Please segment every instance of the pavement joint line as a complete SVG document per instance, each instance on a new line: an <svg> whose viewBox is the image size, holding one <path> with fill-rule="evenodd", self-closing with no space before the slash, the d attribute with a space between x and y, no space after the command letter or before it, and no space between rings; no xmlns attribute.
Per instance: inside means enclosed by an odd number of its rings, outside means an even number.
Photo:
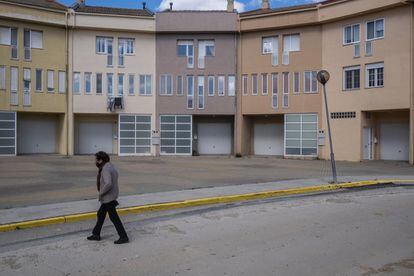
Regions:
<svg viewBox="0 0 414 276"><path fill-rule="evenodd" d="M242 194L228 195L177 201L160 203L119 208L117 212L121 215L135 214L158 211L163 211L183 208L217 204L229 203L260 199L271 198L293 195L305 194L338 190L349 188L366 187L377 185L392 184L414 184L414 180L405 180L383 179L381 180L369 180L354 182L350 182L335 184L325 184L314 186L265 191ZM96 212L87 212L61 216L38 219L6 224L0 224L0 232L4 232L58 224L74 222L96 218Z"/></svg>

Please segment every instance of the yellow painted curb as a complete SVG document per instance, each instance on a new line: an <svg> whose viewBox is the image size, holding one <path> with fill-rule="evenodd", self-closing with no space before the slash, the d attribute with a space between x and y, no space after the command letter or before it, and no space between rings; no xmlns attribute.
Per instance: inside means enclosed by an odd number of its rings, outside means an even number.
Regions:
<svg viewBox="0 0 414 276"><path fill-rule="evenodd" d="M134 214L147 212L171 210L182 208L216 204L237 202L251 200L285 196L292 195L305 194L328 191L339 190L349 188L363 187L375 185L388 184L395 184L414 183L414 180L371 180L367 181L363 181L338 184L330 184L306 187L286 189L243 194L222 196L196 199L172 202L121 208L117 210L120 215ZM14 230L31 228L56 224L74 222L96 218L96 212L89 212L87 213L83 213L49 218L20 222L0 225L0 232L12 231Z"/></svg>

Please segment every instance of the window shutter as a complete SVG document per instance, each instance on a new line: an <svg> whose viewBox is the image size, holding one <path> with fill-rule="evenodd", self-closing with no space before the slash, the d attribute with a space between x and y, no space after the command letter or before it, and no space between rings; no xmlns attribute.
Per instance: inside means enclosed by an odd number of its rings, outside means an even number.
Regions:
<svg viewBox="0 0 414 276"><path fill-rule="evenodd" d="M31 31L31 46L32 48L36 48L40 49L43 48L43 32L39 31Z"/></svg>
<svg viewBox="0 0 414 276"><path fill-rule="evenodd" d="M11 33L10 28L8 28L0 27L0 44L9 45L11 45Z"/></svg>

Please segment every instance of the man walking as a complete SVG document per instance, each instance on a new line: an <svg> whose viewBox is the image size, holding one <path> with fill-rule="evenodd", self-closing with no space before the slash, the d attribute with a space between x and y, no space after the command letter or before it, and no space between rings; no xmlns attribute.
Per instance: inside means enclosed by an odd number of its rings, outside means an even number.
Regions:
<svg viewBox="0 0 414 276"><path fill-rule="evenodd" d="M128 243L129 241L127 234L117 213L116 208L119 204L116 199L117 199L119 194L118 181L118 173L115 168L110 162L110 158L108 154L102 151L95 154L96 164L99 170L97 178L97 189L99 193L99 200L101 205L97 213L97 222L92 232L91 236L87 237L88 240L94 240L98 241L101 239L100 234L107 212L110 219L114 225L120 238L113 243L120 244Z"/></svg>

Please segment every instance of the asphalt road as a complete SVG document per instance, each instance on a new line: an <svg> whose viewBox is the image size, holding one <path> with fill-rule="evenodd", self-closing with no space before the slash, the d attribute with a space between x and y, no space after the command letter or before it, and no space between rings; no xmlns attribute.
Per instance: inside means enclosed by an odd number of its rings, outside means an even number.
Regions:
<svg viewBox="0 0 414 276"><path fill-rule="evenodd" d="M93 221L11 232L0 234L0 275L232 275L365 275L414 275L414 187L399 187L277 199L153 214L123 217L131 239L128 245L116 246L111 242L117 238L110 224L103 229L103 241L91 242L85 240Z"/></svg>
<svg viewBox="0 0 414 276"><path fill-rule="evenodd" d="M232 158L220 156L210 157L206 156L196 157L126 157L112 156L112 161L119 171L120 175L119 182L121 195L131 195L192 189L233 185L258 183L297 179L304 179L330 177L331 173L331 165L329 161L323 160L290 160L271 157ZM41 155L0 158L0 209L44 204L75 201L96 198L96 169L93 156L76 156L68 158L62 156ZM413 167L405 162L396 162L375 161L371 162L337 162L338 176L355 176L414 175Z"/></svg>

